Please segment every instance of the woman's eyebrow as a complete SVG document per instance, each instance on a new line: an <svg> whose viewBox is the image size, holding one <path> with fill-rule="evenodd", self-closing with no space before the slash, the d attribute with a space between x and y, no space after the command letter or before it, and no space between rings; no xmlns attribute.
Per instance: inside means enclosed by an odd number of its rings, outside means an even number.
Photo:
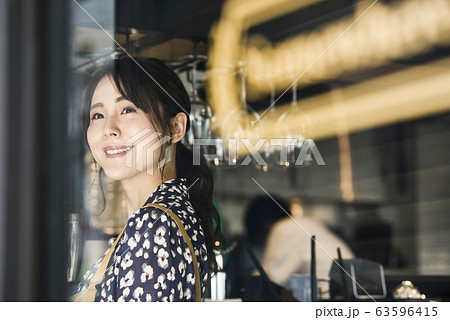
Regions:
<svg viewBox="0 0 450 320"><path fill-rule="evenodd" d="M120 96L116 98L115 101L117 103L123 100L128 100L122 96Z"/></svg>
<svg viewBox="0 0 450 320"><path fill-rule="evenodd" d="M103 107L103 103L96 103L92 105L90 109L93 109L99 107Z"/></svg>
<svg viewBox="0 0 450 320"><path fill-rule="evenodd" d="M92 105L90 109L96 108L99 107L103 107L103 103L99 102L100 103L96 103ZM117 103L124 100L128 100L125 97L121 96L120 96L115 99L115 103Z"/></svg>

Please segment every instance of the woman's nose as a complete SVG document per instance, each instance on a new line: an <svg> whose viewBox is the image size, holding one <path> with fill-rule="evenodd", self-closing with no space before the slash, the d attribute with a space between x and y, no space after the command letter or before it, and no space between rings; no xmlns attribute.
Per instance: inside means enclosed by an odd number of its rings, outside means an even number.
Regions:
<svg viewBox="0 0 450 320"><path fill-rule="evenodd" d="M105 138L106 137L114 136L118 136L120 135L120 131L119 126L117 121L114 117L110 117L106 119L104 129L103 129Z"/></svg>

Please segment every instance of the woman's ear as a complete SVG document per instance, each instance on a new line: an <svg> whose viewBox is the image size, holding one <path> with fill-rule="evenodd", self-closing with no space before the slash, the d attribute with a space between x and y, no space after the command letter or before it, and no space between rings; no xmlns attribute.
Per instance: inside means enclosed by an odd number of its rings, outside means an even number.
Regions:
<svg viewBox="0 0 450 320"><path fill-rule="evenodd" d="M180 112L171 120L172 122L172 138L171 143L176 143L180 141L184 136L186 132L186 130L188 118L186 114L182 112Z"/></svg>

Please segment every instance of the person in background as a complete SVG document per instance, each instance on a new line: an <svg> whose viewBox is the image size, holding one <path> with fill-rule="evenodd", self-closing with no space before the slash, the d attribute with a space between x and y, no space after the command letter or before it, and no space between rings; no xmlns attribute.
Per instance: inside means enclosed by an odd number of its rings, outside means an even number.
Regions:
<svg viewBox="0 0 450 320"><path fill-rule="evenodd" d="M317 277L319 281L318 286L322 291L327 290L323 280L329 280L329 272L333 263L333 259L337 259L337 249L339 246L343 259L353 258L354 254L347 244L335 234L329 230L325 224L312 217L305 214L301 201L295 198L291 203L290 210L285 212L285 216L274 223L269 232L263 253L262 264L263 268L272 281L284 287L290 287L290 277L294 274L310 274L311 250L311 236L316 235L316 255Z"/></svg>
<svg viewBox="0 0 450 320"><path fill-rule="evenodd" d="M267 238L272 227L276 222L286 217L286 211L289 212L289 203L283 199L275 195L270 196L260 195L252 199L245 212L245 220L246 240L251 245L252 249L259 260L261 261L263 251L266 245Z"/></svg>
<svg viewBox="0 0 450 320"><path fill-rule="evenodd" d="M228 295L232 298L240 298L244 301L259 301L256 296L253 296L255 288L252 280L253 276L258 276L255 272L255 265L248 253L249 248L253 252L260 264L264 248L269 231L273 224L286 216L285 210L289 210L289 204L279 197L273 195L273 197L278 203L274 202L271 198L265 195L258 195L251 199L244 212L244 217L245 231L243 235L234 240L238 245L230 252L228 262L225 266L225 270L227 274ZM255 286L259 288L259 283Z"/></svg>

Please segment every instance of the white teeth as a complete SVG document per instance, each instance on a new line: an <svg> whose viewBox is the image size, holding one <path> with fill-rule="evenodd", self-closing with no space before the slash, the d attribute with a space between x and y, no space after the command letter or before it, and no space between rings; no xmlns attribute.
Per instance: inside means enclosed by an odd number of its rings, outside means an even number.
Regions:
<svg viewBox="0 0 450 320"><path fill-rule="evenodd" d="M131 150L132 147L131 146L126 148L121 149L107 150L106 153L109 154L114 154L126 152L130 150Z"/></svg>

